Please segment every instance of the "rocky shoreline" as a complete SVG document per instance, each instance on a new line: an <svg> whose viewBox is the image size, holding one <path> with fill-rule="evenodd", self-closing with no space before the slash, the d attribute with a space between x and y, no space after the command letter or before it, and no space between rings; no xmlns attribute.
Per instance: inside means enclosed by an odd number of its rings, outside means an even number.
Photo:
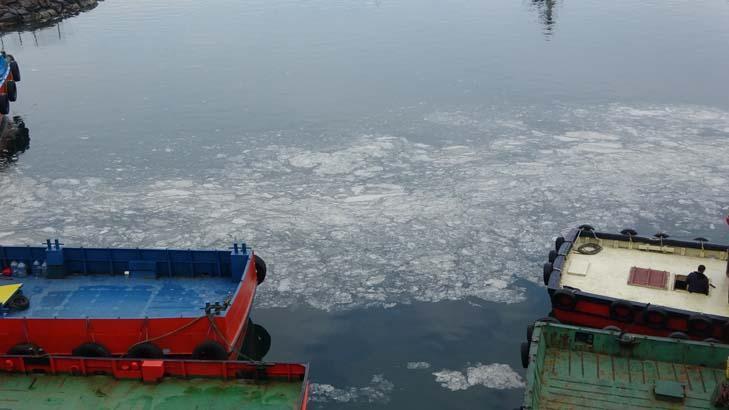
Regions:
<svg viewBox="0 0 729 410"><path fill-rule="evenodd" d="M92 9L98 5L98 0L3 0L0 4L0 32L16 30L23 28L40 26L51 23L72 16L79 14L80 12Z"/></svg>

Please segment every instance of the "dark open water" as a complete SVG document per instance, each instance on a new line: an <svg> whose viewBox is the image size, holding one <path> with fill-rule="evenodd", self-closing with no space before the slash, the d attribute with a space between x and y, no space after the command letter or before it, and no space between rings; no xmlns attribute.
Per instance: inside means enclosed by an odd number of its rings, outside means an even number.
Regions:
<svg viewBox="0 0 729 410"><path fill-rule="evenodd" d="M20 61L23 76L13 114L22 116L31 134L30 149L0 170L0 242L36 244L46 237L61 237L66 244L180 247L226 247L235 239L247 240L267 261L271 270L257 297L253 318L270 330L274 345L266 359L311 361L315 409L391 408L513 408L519 406L523 383L518 350L527 323L547 313L547 301L540 283L541 264L555 235L568 226L588 222L609 232L631 226L648 235L660 229L679 237L706 236L717 242L729 242L729 231L721 220L729 209L729 5L726 0L672 1L387 1L233 1L106 0L95 10L47 29L2 36L4 47Z"/></svg>

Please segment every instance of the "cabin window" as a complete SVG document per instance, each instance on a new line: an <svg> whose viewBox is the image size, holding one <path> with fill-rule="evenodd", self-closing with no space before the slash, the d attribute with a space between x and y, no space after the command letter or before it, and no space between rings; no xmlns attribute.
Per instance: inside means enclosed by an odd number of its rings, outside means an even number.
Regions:
<svg viewBox="0 0 729 410"><path fill-rule="evenodd" d="M674 285L673 289L676 290L687 290L687 275L682 275L676 274L675 277Z"/></svg>
<svg viewBox="0 0 729 410"><path fill-rule="evenodd" d="M662 289L666 289L668 280L669 272L665 271L655 270L646 268L632 267L630 271L630 275L628 281L628 285L641 286Z"/></svg>

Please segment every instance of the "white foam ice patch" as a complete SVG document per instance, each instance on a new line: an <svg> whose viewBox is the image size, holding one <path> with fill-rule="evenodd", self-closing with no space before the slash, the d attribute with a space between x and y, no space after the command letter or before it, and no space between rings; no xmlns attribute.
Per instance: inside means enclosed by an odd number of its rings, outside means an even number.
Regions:
<svg viewBox="0 0 729 410"><path fill-rule="evenodd" d="M717 243L727 237L718 224L729 203L727 185L729 146L716 142L728 137L729 112L698 107L633 107L612 105L573 108L561 106L548 111L526 108L514 112L478 112L432 113L420 126L469 137L435 146L394 136L374 134L343 140L325 149L296 145L273 145L264 138L254 145L248 138L226 148L220 164L192 177L146 180L138 175L120 185L117 176L51 179L14 166L0 173L1 240L6 244L35 244L52 235L69 245L192 248L227 248L235 238L249 243L268 263L269 273L256 298L257 307L282 307L302 303L326 310L475 298L490 302L515 303L525 297L518 279L541 282L541 266L554 238L563 228L586 222L609 232L639 224L687 238L697 230L715 230Z"/></svg>
<svg viewBox="0 0 729 410"><path fill-rule="evenodd" d="M469 366L463 371L445 369L432 373L435 377L435 381L443 387L453 391L465 390L475 386L483 386L492 389L505 389L522 388L525 384L521 376L514 371L509 365L496 363L486 365L477 363L473 366Z"/></svg>
<svg viewBox="0 0 729 410"><path fill-rule="evenodd" d="M418 370L427 369L431 367L430 363L426 362L408 362L407 365L407 369L414 370Z"/></svg>
<svg viewBox="0 0 729 410"><path fill-rule="evenodd" d="M394 387L393 383L385 379L383 375L379 374L373 376L368 386L362 387L354 387L338 388L328 384L312 383L310 386L310 400L314 402L334 402L347 403L352 402L381 403L385 403L389 402L391 393Z"/></svg>

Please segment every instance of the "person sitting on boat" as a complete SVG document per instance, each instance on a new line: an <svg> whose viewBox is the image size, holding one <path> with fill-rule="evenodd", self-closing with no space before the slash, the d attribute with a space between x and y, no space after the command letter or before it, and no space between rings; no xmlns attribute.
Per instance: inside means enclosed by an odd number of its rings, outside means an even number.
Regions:
<svg viewBox="0 0 729 410"><path fill-rule="evenodd" d="M690 273L687 278L687 290L692 293L702 293L708 295L709 285L709 281L708 277L704 273L705 269L705 265L699 265L696 271Z"/></svg>

